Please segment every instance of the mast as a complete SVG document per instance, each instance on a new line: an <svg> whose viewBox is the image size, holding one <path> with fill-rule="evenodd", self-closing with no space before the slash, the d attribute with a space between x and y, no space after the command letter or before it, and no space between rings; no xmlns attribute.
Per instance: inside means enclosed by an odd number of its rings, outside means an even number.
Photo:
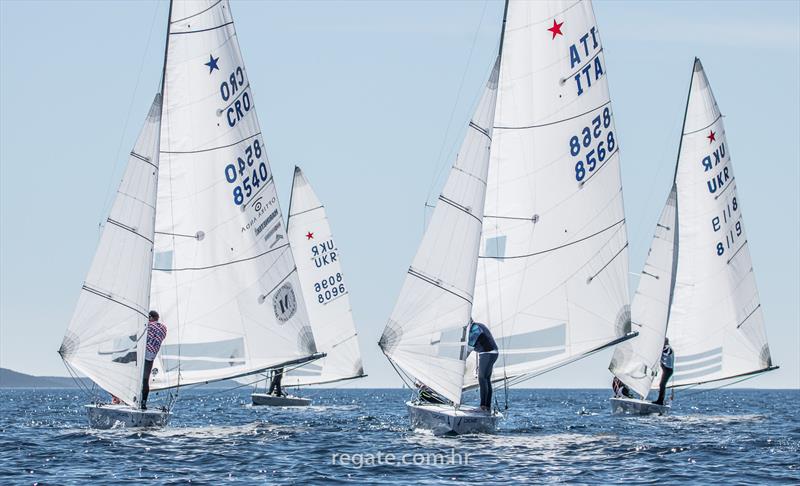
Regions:
<svg viewBox="0 0 800 486"><path fill-rule="evenodd" d="M498 53L498 58L502 58L502 54L505 34L507 19L508 8L510 0L505 0L504 10L501 31L500 41Z"/></svg>
<svg viewBox="0 0 800 486"><path fill-rule="evenodd" d="M679 145L676 158L675 170L673 180L673 184L675 184L677 180L677 176L678 166L680 159L681 152L686 122L691 95L694 78L694 74L699 58L695 57L692 69L692 73L690 77L690 82L685 107L685 111L681 131L681 135L679 139ZM676 212L677 215L677 209Z"/></svg>
<svg viewBox="0 0 800 486"><path fill-rule="evenodd" d="M163 99L165 81L167 62L169 43L170 32L171 22L171 17L173 4L173 0L170 0L167 20L167 24L165 44L164 57L163 62L161 84L160 91L162 95L162 101ZM163 114L163 102L162 104L162 116Z"/></svg>

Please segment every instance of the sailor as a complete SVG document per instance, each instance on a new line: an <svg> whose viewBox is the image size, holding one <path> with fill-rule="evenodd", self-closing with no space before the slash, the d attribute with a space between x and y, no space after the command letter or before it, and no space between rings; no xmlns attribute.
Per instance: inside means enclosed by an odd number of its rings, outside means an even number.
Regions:
<svg viewBox="0 0 800 486"><path fill-rule="evenodd" d="M149 317L147 326L146 345L142 390L141 410L147 410L146 404L149 393L149 380L154 361L167 334L167 329L165 325L159 321L159 313L152 309L149 313Z"/></svg>
<svg viewBox="0 0 800 486"><path fill-rule="evenodd" d="M281 387L281 382L284 371L283 367L273 370L273 374L268 394L272 395L274 390L274 395L279 397L283 395Z"/></svg>
<svg viewBox="0 0 800 486"><path fill-rule="evenodd" d="M446 404L447 402L439 395L426 385L420 382L415 382L418 390L418 395L421 401L428 403L437 404Z"/></svg>
<svg viewBox="0 0 800 486"><path fill-rule="evenodd" d="M612 389L614 393L614 398L633 398L628 387L617 377L615 376L612 382Z"/></svg>
<svg viewBox="0 0 800 486"><path fill-rule="evenodd" d="M492 389L491 379L493 367L499 355L498 347L488 327L481 323L475 322L471 318L470 322L468 336L468 346L474 349L478 354L477 366L478 368L478 379L480 390L480 409L487 412L491 411Z"/></svg>
<svg viewBox="0 0 800 486"><path fill-rule="evenodd" d="M664 405L664 402L666 390L666 386L673 373L674 365L674 353L669 343L668 338L665 338L660 361L661 367L661 377L659 387L659 394L657 399L654 403L658 405Z"/></svg>

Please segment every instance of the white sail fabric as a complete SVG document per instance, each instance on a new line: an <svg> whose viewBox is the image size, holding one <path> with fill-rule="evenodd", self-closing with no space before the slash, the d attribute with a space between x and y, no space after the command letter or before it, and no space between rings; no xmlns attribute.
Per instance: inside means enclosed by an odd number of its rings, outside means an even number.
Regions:
<svg viewBox="0 0 800 486"><path fill-rule="evenodd" d="M490 328L502 353L495 364L493 379L517 377L516 381L573 360L605 346L627 334L630 329L627 240L620 173L619 148L610 101L603 48L590 1L521 1L511 0L508 6L497 99L473 317ZM472 365L467 365L466 386L475 385Z"/></svg>
<svg viewBox="0 0 800 486"><path fill-rule="evenodd" d="M700 61L695 59L676 175L678 210L679 246L676 281L667 333L675 353L675 369L671 385L677 386L723 379L767 369L772 365L766 333L742 216L742 210L721 115Z"/></svg>
<svg viewBox="0 0 800 486"><path fill-rule="evenodd" d="M617 345L609 367L610 371L624 383L645 398L660 367L660 360L669 317L669 312L675 281L675 270L677 263L677 236L678 238L676 188L673 186L658 222L647 258L639 280L639 285L633 299L631 311L633 329L640 334L634 339L626 341Z"/></svg>
<svg viewBox="0 0 800 486"><path fill-rule="evenodd" d="M272 174L254 106L255 101L241 55L228 1L207 0L173 1L165 68L158 203L151 307L158 310L168 333L151 376L152 390L244 375L289 362L306 359L315 352L314 340L274 186Z"/></svg>
<svg viewBox="0 0 800 486"><path fill-rule="evenodd" d="M457 405L461 402L461 395L464 366L462 351L465 339L465 328L469 321L472 304L482 219L497 86L498 65L496 64L474 115L470 123L463 143L437 203L419 248L405 279L400 295L379 343L386 356L415 379L446 397Z"/></svg>
<svg viewBox="0 0 800 486"><path fill-rule="evenodd" d="M161 96L157 95L128 160L127 166L110 212L103 229L97 249L59 352L68 365L91 379L101 387L131 406L139 402L145 340L143 336L148 314L155 215L159 160L158 150L161 108Z"/></svg>
<svg viewBox="0 0 800 486"><path fill-rule="evenodd" d="M341 254L332 234L325 209L299 167L295 167L288 217L288 239L295 257L301 286L318 350L327 356L318 361L288 372L281 382L285 385L307 385L339 381L364 376L364 371L349 296L349 288L344 277L341 261Z"/></svg>

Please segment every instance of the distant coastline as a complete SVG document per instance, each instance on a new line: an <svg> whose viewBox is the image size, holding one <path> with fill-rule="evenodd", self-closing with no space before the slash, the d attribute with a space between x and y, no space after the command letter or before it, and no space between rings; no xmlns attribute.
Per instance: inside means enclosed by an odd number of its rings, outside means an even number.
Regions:
<svg viewBox="0 0 800 486"><path fill-rule="evenodd" d="M5 388L75 388L86 387L90 388L94 385L90 379L83 377L77 378L53 376L36 376L27 374L4 368L0 368L0 389ZM236 382L227 380L225 381L213 383L205 386L217 388L233 388L241 385Z"/></svg>

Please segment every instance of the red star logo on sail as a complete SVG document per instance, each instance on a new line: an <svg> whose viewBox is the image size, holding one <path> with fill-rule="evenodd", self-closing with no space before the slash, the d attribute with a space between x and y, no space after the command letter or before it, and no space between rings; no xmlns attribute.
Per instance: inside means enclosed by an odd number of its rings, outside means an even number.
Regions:
<svg viewBox="0 0 800 486"><path fill-rule="evenodd" d="M710 133L706 138L710 139L709 140L709 143L711 143L715 142L715 133L714 131L710 131Z"/></svg>
<svg viewBox="0 0 800 486"><path fill-rule="evenodd" d="M565 22L558 23L554 18L553 22L553 26L547 29L549 31L552 33L552 39L555 39L557 35L563 35L561 28L564 23Z"/></svg>
<svg viewBox="0 0 800 486"><path fill-rule="evenodd" d="M310 231L306 234L307 240L313 239L313 232L310 232Z"/></svg>

